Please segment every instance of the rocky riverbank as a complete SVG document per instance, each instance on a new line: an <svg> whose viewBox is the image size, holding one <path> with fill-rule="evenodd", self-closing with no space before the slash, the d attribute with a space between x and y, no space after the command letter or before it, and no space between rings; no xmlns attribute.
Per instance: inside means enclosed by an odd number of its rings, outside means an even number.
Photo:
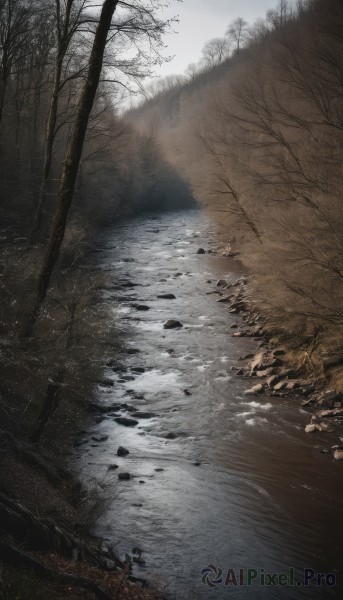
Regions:
<svg viewBox="0 0 343 600"><path fill-rule="evenodd" d="M305 360L299 365L298 356L284 344L280 345L274 341L279 332L272 330L265 316L259 313L253 305L248 278L243 277L232 283L224 279L218 280L211 293L218 294L218 303L226 304L230 314L236 314L240 319L231 326L233 338L253 338L258 344L256 352L242 355L240 367L232 367L238 376L251 380L253 384L245 392L245 396L257 396L263 393L273 398L296 398L302 408L308 412L310 422L305 428L305 433L312 434L323 432L331 434L332 445L328 447L318 444L319 451L338 461L343 460L343 396L342 392L330 386L330 371L326 371L325 375L316 373L309 354L305 351ZM217 250L223 256L234 258L239 255L231 252L230 248ZM202 248L197 253L207 253Z"/></svg>
<svg viewBox="0 0 343 600"><path fill-rule="evenodd" d="M132 577L130 561L121 561L112 548L103 546L102 540L88 533L94 514L101 509L101 499L86 491L75 478L64 468L65 454L58 448L58 440L51 440L50 448L45 444L35 446L15 436L7 429L0 432L1 463L0 524L1 597L5 600L22 599L62 599L112 600L118 597L130 600L159 600L163 597L158 593L144 588L145 582ZM125 453L125 449L119 449L118 454Z"/></svg>

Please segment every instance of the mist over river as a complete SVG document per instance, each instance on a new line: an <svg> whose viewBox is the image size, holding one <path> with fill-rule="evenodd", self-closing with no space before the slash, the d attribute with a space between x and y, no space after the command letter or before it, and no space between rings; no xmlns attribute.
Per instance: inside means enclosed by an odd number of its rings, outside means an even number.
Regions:
<svg viewBox="0 0 343 600"><path fill-rule="evenodd" d="M343 598L342 553L342 465L321 454L316 445L325 444L327 434L306 435L304 429L309 417L297 398L282 399L265 395L245 396L244 391L251 386L251 381L238 377L232 367L240 367L240 356L256 350L259 342L245 338L234 338L230 326L240 322L240 317L229 313L227 305L218 302L214 291L218 279L225 278L232 282L242 277L239 264L218 254L197 254L198 248L211 249L218 244L212 224L204 213L194 210L135 218L105 231L98 243L97 259L113 280L113 289L104 292L104 302L112 309L125 350L118 358L118 364L104 369L104 385L98 386L96 402L103 407L116 406L115 411L96 421L71 460L86 485L101 484L111 500L94 527L95 533L114 546L119 557L136 556L132 573L159 587L168 598L187 599ZM281 587L252 585L224 585L229 567L235 570L238 579L240 569L263 569L267 573L287 573L294 567L294 586ZM337 576L337 586L302 586L304 568ZM167 330L162 325L169 319L178 319L183 328ZM119 417L136 418L137 426L127 427L114 420ZM130 450L127 456L117 457L119 445ZM119 473L130 473L130 480L118 480ZM174 294L176 299L157 298L165 294Z"/></svg>

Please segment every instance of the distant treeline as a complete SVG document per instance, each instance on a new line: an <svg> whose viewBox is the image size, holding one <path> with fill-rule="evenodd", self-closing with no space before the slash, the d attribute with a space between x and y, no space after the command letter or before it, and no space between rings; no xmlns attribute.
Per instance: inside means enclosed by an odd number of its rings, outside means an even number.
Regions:
<svg viewBox="0 0 343 600"><path fill-rule="evenodd" d="M212 212L219 225L221 234L241 252L242 259L254 277L255 301L268 315L274 329L300 347L303 357L314 369L342 363L343 271L343 22L343 5L341 0L310 0L294 2L279 0L276 8L251 27L244 23L240 45L218 55L213 66L203 61L188 76L159 86L154 97L129 113L128 118L142 132L152 127L169 160L190 184L196 198ZM207 45L214 50L219 45L214 42Z"/></svg>

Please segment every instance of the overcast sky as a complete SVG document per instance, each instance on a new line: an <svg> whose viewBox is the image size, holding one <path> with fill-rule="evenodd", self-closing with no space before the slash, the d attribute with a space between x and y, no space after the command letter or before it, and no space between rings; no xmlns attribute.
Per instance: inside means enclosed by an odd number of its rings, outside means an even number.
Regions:
<svg viewBox="0 0 343 600"><path fill-rule="evenodd" d="M259 17L264 17L267 10L276 6L278 0L184 0L180 3L176 0L171 0L170 7L162 12L163 18L167 18L178 15L181 21L173 26L177 33L165 35L165 42L168 47L165 52L169 55L175 55L173 60L156 69L156 76L164 76L172 74L182 74L188 65L193 62L198 62L201 56L201 50L206 41L214 37L220 37L224 36L226 28L232 20L240 16L251 24Z"/></svg>

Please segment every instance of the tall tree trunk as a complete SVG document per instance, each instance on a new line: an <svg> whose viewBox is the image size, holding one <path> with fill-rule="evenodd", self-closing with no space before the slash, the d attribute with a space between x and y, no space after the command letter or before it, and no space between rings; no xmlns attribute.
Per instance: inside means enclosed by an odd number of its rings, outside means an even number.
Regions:
<svg viewBox="0 0 343 600"><path fill-rule="evenodd" d="M65 6L64 23L61 11L61 0L55 0L56 4L56 17L57 27L58 47L55 67L53 88L46 127L46 133L44 159L43 171L38 200L31 239L33 241L41 226L44 204L45 202L51 167L56 124L62 73L63 62L70 43L71 37L69 29L70 25L70 21L72 6L75 0L68 0Z"/></svg>
<svg viewBox="0 0 343 600"><path fill-rule="evenodd" d="M53 90L50 105L46 129L46 134L44 160L43 173L39 193L38 201L34 219L33 236L40 230L41 226L43 210L48 184L51 167L54 140L58 106L58 101L60 88L62 68L63 57L59 57L56 67L55 73Z"/></svg>
<svg viewBox="0 0 343 600"><path fill-rule="evenodd" d="M43 266L39 278L32 312L25 331L26 336L30 335L39 314L41 305L44 301L54 267L59 255L61 245L63 241L69 210L73 197L76 179L89 118L100 79L106 42L113 15L119 0L105 0L103 5L93 44L86 80L79 101L75 123L64 163L60 188L58 206L53 220L48 247Z"/></svg>

